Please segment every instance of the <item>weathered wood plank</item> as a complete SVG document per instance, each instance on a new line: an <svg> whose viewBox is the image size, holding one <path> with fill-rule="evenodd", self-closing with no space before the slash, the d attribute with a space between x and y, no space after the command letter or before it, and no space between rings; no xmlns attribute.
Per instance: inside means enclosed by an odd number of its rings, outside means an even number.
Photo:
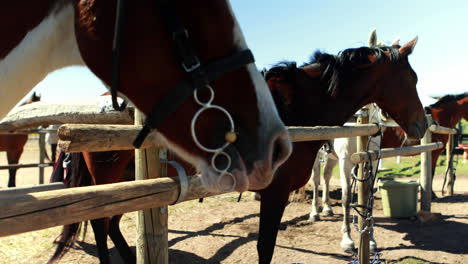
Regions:
<svg viewBox="0 0 468 264"><path fill-rule="evenodd" d="M111 216L128 212L172 204L176 201L180 190L178 177L172 178L162 178L103 185L73 188L5 197L0 197L0 237L62 225L74 223L97 218ZM191 200L216 195L220 192L209 192L202 185L200 176L189 176L189 189L185 200Z"/></svg>
<svg viewBox="0 0 468 264"><path fill-rule="evenodd" d="M143 126L111 125L91 125L67 124L61 126L58 131L59 139L60 137L59 145L61 149L67 152L96 151L121 150L127 150L134 149L132 143ZM377 133L378 129L377 125L371 124L372 125L337 127L289 127L288 131L293 142L331 139L337 137L352 137L366 135L371 135ZM152 131L145 140L141 148L156 148L162 146L161 135L156 131Z"/></svg>
<svg viewBox="0 0 468 264"><path fill-rule="evenodd" d="M58 135L60 139L58 144L62 150L66 152L99 151L124 150L134 150L133 141L143 126L125 125L91 125L71 124L61 125L58 131ZM149 148L156 148L161 146L160 134L153 130L147 137L141 147L142 149Z"/></svg>
<svg viewBox="0 0 468 264"><path fill-rule="evenodd" d="M434 125L429 126L429 130L433 133L440 134L456 134L457 132L457 130L452 128L443 127L438 125L432 124Z"/></svg>
<svg viewBox="0 0 468 264"><path fill-rule="evenodd" d="M92 104L79 105L73 104L69 105L65 104L52 104L44 102L39 102L19 107L13 110L0 122L0 130L5 132L30 128L41 126L47 126L51 124L80 123L78 124L133 124L133 108L128 108L121 112L113 110L106 105Z"/></svg>
<svg viewBox="0 0 468 264"><path fill-rule="evenodd" d="M64 183L50 183L52 184L47 184L35 186L25 187L17 187L2 189L0 191L0 197L5 197L17 195L21 195L30 193L55 190L67 188L66 187Z"/></svg>

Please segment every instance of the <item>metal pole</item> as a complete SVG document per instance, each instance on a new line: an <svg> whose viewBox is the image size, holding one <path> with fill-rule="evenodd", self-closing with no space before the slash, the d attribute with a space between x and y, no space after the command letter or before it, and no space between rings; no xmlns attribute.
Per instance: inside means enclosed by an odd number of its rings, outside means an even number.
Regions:
<svg viewBox="0 0 468 264"><path fill-rule="evenodd" d="M359 264L369 264L369 253L370 255L369 244L370 236L369 229L361 234L359 240L358 254ZM358 193L358 204L361 206L367 206L369 198L369 181L357 181ZM364 230L369 223L366 220L365 209L362 207L357 208L360 212L358 220L359 228L360 230ZM357 138L357 151L365 151L368 141L368 136L361 136ZM369 119L367 111L363 111L361 115L357 120L357 124L359 125L368 123ZM364 171L364 163L361 163L358 172L358 179L363 179L367 177ZM360 216L364 214L364 217Z"/></svg>
<svg viewBox="0 0 468 264"><path fill-rule="evenodd" d="M43 164L44 163L45 155L45 134L43 133L39 133L39 164ZM40 166L39 167L39 184L44 184L44 167Z"/></svg>
<svg viewBox="0 0 468 264"><path fill-rule="evenodd" d="M137 241L136 245L137 259L137 264L148 264L155 263L168 264L168 213L167 206L155 208L139 211L137 215ZM135 179L138 180L163 177L167 177L167 167L166 163L161 163L160 159L167 159L167 154L166 149L157 149L135 150ZM144 114L137 110L135 112L135 124L142 124L144 119Z"/></svg>
<svg viewBox="0 0 468 264"><path fill-rule="evenodd" d="M432 187L432 164L431 166L432 158L432 152L421 152L421 173L420 177L421 193L421 210L429 212L431 211ZM432 142L432 135L431 130L427 129L425 134L421 141L421 145L425 145ZM430 125L432 123L432 119L431 115L426 115L427 121Z"/></svg>

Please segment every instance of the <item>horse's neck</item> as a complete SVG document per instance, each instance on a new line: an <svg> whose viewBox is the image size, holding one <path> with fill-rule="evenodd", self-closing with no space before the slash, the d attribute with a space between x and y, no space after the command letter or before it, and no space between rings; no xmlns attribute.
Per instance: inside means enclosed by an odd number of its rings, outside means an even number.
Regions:
<svg viewBox="0 0 468 264"><path fill-rule="evenodd" d="M6 115L9 110L39 82L46 77L49 72L71 65L85 65L79 52L74 31L74 9L71 1L58 10L56 9L25 35L21 42L8 52L6 56L0 59L0 94L3 103L0 106L0 118Z"/></svg>

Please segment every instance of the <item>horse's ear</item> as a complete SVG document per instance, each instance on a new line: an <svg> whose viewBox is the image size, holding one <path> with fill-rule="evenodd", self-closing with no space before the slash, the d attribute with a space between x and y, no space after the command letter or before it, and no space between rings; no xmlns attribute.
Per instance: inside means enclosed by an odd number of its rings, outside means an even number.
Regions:
<svg viewBox="0 0 468 264"><path fill-rule="evenodd" d="M368 46L371 47L376 47L377 45L377 40L376 29L373 29L370 34L368 42Z"/></svg>
<svg viewBox="0 0 468 264"><path fill-rule="evenodd" d="M399 41L400 43L400 36L397 37L392 41L391 46L396 46L400 45Z"/></svg>
<svg viewBox="0 0 468 264"><path fill-rule="evenodd" d="M319 77L322 73L322 70L320 64L316 63L312 63L314 64L307 65L300 68L310 77L313 78Z"/></svg>
<svg viewBox="0 0 468 264"><path fill-rule="evenodd" d="M412 53L416 44L418 40L418 39L417 35L414 39L409 42L405 44L400 48L399 49L400 54L406 56L407 56Z"/></svg>

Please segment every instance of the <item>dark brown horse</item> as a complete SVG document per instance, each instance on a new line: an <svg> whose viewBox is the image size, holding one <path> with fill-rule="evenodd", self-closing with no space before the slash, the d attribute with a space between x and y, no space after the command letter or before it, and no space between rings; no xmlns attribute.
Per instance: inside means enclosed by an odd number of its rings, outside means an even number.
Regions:
<svg viewBox="0 0 468 264"><path fill-rule="evenodd" d="M8 165L18 164L21 156L23 152L24 145L25 145L28 139L28 135L24 134L10 134L12 135L4 134L0 134L0 151L6 151L7 155ZM9 174L8 187L16 187L16 176L17 168L9 168ZM31 103L40 101L41 96L37 96L34 91L30 98L20 105L30 104Z"/></svg>
<svg viewBox="0 0 468 264"><path fill-rule="evenodd" d="M426 128L426 124L423 110L416 92L416 75L409 65L407 57L416 45L416 39L401 47L365 48L345 50L338 56L317 53L315 62L297 69L293 63L272 68L266 76L283 120L290 126L341 125L362 106L375 101L403 126L414 138L421 138ZM315 156L323 142L296 142L292 160L286 162L285 168L280 168L271 187L260 191L262 195L260 230L258 246L260 263L269 263L272 256L279 224L290 192L302 186L308 181ZM115 182L123 179L123 166L132 159L133 152L84 153L79 170L88 172L88 178L95 178L95 182ZM122 238L118 226L119 215L113 218L101 219L102 223L95 225L101 229L96 232L99 255L107 253L106 237L108 233L116 244L122 245L124 240L117 239L117 243L113 237ZM119 255L133 259L127 246L118 246ZM61 245L56 252L56 256L60 255L65 244L70 244L64 235ZM72 234L71 230L66 228L64 234ZM185 169L191 169L185 164ZM289 173L295 173L292 177Z"/></svg>
<svg viewBox="0 0 468 264"><path fill-rule="evenodd" d="M336 56L326 54L316 53L314 62L296 69L295 64L280 65L269 70L266 74L266 80L269 85L282 118L287 126L343 125L359 108L373 101L403 127L412 138L421 138L426 130L427 125L423 109L416 90L417 77L408 61L408 56L414 48L417 38L400 47L396 46L388 47L349 49ZM273 255L278 230L283 213L288 201L289 193L308 183L316 154L324 142L313 141L294 143L292 156L279 168L271 185L267 188L259 191L261 196L260 228L257 246L258 250L260 263L270 263Z"/></svg>
<svg viewBox="0 0 468 264"><path fill-rule="evenodd" d="M163 137L165 146L201 171L204 185L210 189L218 189L218 172L211 166L212 148L219 147L232 157L232 166L227 170L238 180L234 190L242 191L252 188L264 188L271 182L275 170L290 155L291 147L286 130L278 115L267 86L257 70L228 0L209 0L201 2L186 0L177 1L155 0L128 1L110 0L57 0L27 1L6 1L2 7L0 17L0 92L3 97L0 106L0 117L4 116L13 106L20 99L51 71L70 65L85 65L107 85L112 87L132 102L149 117L145 127L146 132L156 127ZM116 24L117 2L122 3L122 11ZM232 184L232 180L226 176L220 183ZM199 113L198 122L191 123ZM195 94L202 102L196 101ZM231 136L226 140L227 133Z"/></svg>
<svg viewBox="0 0 468 264"><path fill-rule="evenodd" d="M462 118L468 121L468 93L465 93L457 95L446 95L430 106L426 107L426 112L431 115L433 120L442 126L451 128L455 128L458 123ZM420 140L408 140L406 134L400 127L396 128L388 128L383 132L382 148L393 148L402 146L416 145L420 144ZM432 151L432 180L434 177L435 169L437 165L437 160L443 149L440 149ZM440 141L445 145L448 140L448 135L442 134L432 134L432 142Z"/></svg>

